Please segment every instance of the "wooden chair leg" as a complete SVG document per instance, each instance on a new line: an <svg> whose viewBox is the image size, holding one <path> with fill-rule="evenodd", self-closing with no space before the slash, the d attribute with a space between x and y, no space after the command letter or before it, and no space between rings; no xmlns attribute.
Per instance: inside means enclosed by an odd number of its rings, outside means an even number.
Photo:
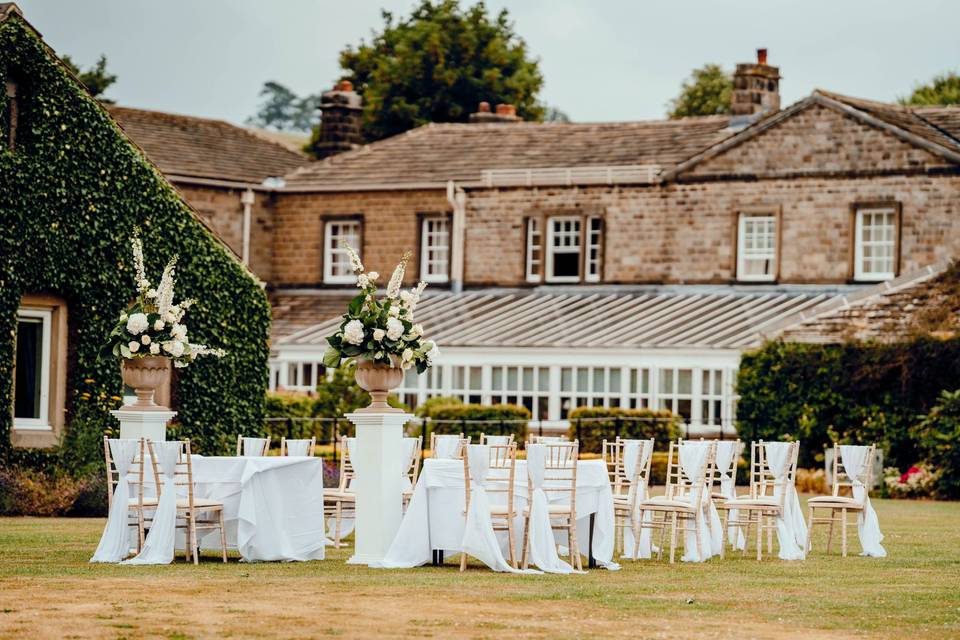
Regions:
<svg viewBox="0 0 960 640"><path fill-rule="evenodd" d="M806 546L808 550L812 550L812 535L814 523L814 514L815 508L811 505L808 510L808 518L807 535Z"/></svg>
<svg viewBox="0 0 960 640"><path fill-rule="evenodd" d="M643 511L641 510L638 518L632 521L631 527L634 538L634 547L632 556L635 561L638 559L640 543L640 539L643 531Z"/></svg>
<svg viewBox="0 0 960 640"><path fill-rule="evenodd" d="M518 567L517 562L515 548L514 519L508 516L507 521L507 527L509 550L509 561L511 566L515 569Z"/></svg>
<svg viewBox="0 0 960 640"><path fill-rule="evenodd" d="M198 542L197 537L195 516L193 512L191 512L189 518L189 543L191 547L193 556L193 564L198 565L199 561L198 557L199 553Z"/></svg>
<svg viewBox="0 0 960 640"><path fill-rule="evenodd" d="M219 517L218 519L219 523L221 543L222 554L223 562L227 564L227 558L226 541L224 520L222 508L218 513Z"/></svg>
<svg viewBox="0 0 960 640"><path fill-rule="evenodd" d="M721 547L720 556L721 560L725 558L725 548L727 544L727 532L729 529L730 509L724 510L724 515L722 533L723 537Z"/></svg>
<svg viewBox="0 0 960 640"><path fill-rule="evenodd" d="M842 553L842 557L847 557L847 509L845 508L841 510L841 517L842 521L841 523Z"/></svg>
<svg viewBox="0 0 960 640"><path fill-rule="evenodd" d="M757 521L757 561L761 561L762 557L763 539L763 518L762 514L759 510L756 515Z"/></svg>
<svg viewBox="0 0 960 640"><path fill-rule="evenodd" d="M578 571L582 571L582 556L580 552L577 531L576 516L572 513L569 520L569 528L571 541L570 544L570 550L572 555L571 560L576 560L575 564L571 561L571 566L575 567Z"/></svg>
<svg viewBox="0 0 960 640"><path fill-rule="evenodd" d="M466 568L467 562L467 555L465 551L461 551L460 568L460 572L464 572Z"/></svg>
<svg viewBox="0 0 960 640"><path fill-rule="evenodd" d="M664 547L665 533L666 535L667 518L665 513L661 516L660 523L660 532L658 554L658 560L662 560ZM655 511L654 518L657 516Z"/></svg>
<svg viewBox="0 0 960 640"><path fill-rule="evenodd" d="M676 512L672 512L671 517L671 533L670 556L670 562L671 564L675 563L675 551L677 539L677 516Z"/></svg>
<svg viewBox="0 0 960 640"><path fill-rule="evenodd" d="M773 551L773 535L775 523L772 518L768 517L767 530L767 551L768 555L772 555Z"/></svg>
<svg viewBox="0 0 960 640"><path fill-rule="evenodd" d="M830 511L829 529L828 532L828 540L826 550L828 555L830 553L832 544L832 538L834 529L834 525L836 516L836 511L832 509Z"/></svg>
<svg viewBox="0 0 960 640"><path fill-rule="evenodd" d="M524 526L523 545L521 553L521 565L525 571L528 567L529 543L530 525L530 517L529 512L524 519Z"/></svg>
<svg viewBox="0 0 960 640"><path fill-rule="evenodd" d="M337 500L336 507L335 530L335 537L334 544L335 548L340 549L342 507L342 502Z"/></svg>
<svg viewBox="0 0 960 640"><path fill-rule="evenodd" d="M746 524L744 528L744 545L741 551L741 557L745 557L749 546L749 541L752 529L753 523L750 512L748 510ZM739 515L738 513L738 520L742 519L742 509Z"/></svg>
<svg viewBox="0 0 960 640"><path fill-rule="evenodd" d="M698 560L703 560L705 555L703 550L701 526L701 520L696 513L693 516L693 520L695 535Z"/></svg>

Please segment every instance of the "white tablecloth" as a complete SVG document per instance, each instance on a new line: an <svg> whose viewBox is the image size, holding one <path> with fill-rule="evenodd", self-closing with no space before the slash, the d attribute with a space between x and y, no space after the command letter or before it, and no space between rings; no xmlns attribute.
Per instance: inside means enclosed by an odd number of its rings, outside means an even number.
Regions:
<svg viewBox="0 0 960 640"><path fill-rule="evenodd" d="M324 559L325 536L323 514L323 472L321 459L310 457L248 457L191 455L196 498L212 499L223 503L228 546L238 550L245 561L299 561ZM202 549L220 549L219 530L201 537L200 544ZM183 531L178 533L178 548L183 548ZM184 495L187 487L177 487ZM152 487L146 493L152 494Z"/></svg>
<svg viewBox="0 0 960 640"><path fill-rule="evenodd" d="M391 568L415 567L431 562L433 550L459 553L465 526L463 511L465 506L464 469L462 460L427 459L424 464L404 519L382 565ZM602 567L618 568L612 561L614 545L614 517L612 493L606 467L602 460L578 461L576 503L578 523L578 541L581 553L587 555L589 551L589 516L594 515L593 556ZM527 502L528 485L525 460L518 460L515 475L515 502L521 513ZM523 517L517 519L515 529L517 555L519 559L523 540ZM558 533L558 541L566 545L566 536ZM558 496L547 493L552 500ZM506 534L501 536L505 544Z"/></svg>

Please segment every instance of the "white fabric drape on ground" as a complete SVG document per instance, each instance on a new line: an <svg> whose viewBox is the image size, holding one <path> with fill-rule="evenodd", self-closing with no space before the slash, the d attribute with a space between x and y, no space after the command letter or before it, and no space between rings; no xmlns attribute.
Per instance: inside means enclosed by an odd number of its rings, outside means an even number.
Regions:
<svg viewBox="0 0 960 640"><path fill-rule="evenodd" d="M242 437L242 456L247 457L258 457L263 455L268 442L268 438Z"/></svg>
<svg viewBox="0 0 960 640"><path fill-rule="evenodd" d="M779 558L785 560L805 560L806 552L807 527L802 513L798 495L793 482L789 482L787 478L792 461L790 457L792 450L792 443L784 442L769 442L763 444L768 468L777 481L774 490L774 498L784 495L783 517L776 517L776 526L779 548Z"/></svg>
<svg viewBox="0 0 960 640"><path fill-rule="evenodd" d="M709 489L705 486L700 504L696 508L696 518L701 534L701 547L698 549L696 531L685 531L684 552L681 560L688 562L703 562L714 555L711 531L713 525L722 534L719 518L709 496ZM703 475L711 442L707 441L683 441L679 447L679 461L682 472L687 481L692 483ZM691 488L689 494L682 499L692 504L697 498L695 488Z"/></svg>
<svg viewBox="0 0 960 640"><path fill-rule="evenodd" d="M738 461L735 457L738 442L722 440L717 442L716 457L717 471L720 477L720 493L724 498L731 500L736 498L735 488ZM730 525L727 531L727 540L736 550L744 550L746 542L742 527ZM728 517L730 521L736 521L738 517L737 509L731 509Z"/></svg>
<svg viewBox="0 0 960 640"><path fill-rule="evenodd" d="M307 439L294 439L285 441L286 451L288 456L301 457L309 455L311 440Z"/></svg>
<svg viewBox="0 0 960 640"><path fill-rule="evenodd" d="M541 444L531 444L526 447L527 471L533 492L529 499L529 540L528 561L546 573L570 574L575 572L572 566L559 558L556 542L551 525L548 500L543 488L545 477L546 447Z"/></svg>
<svg viewBox="0 0 960 640"><path fill-rule="evenodd" d="M452 459L457 457L457 452L461 438L457 435L443 434L445 435L436 435L434 439L434 450L432 453L432 457L440 459Z"/></svg>
<svg viewBox="0 0 960 640"><path fill-rule="evenodd" d="M485 444L489 445L498 446L508 446L511 442L511 436L507 435L485 435Z"/></svg>
<svg viewBox="0 0 960 640"><path fill-rule="evenodd" d="M843 466L853 485L853 498L863 505L862 511L858 512L857 524L858 528L858 536L863 550L860 555L872 557L886 557L886 552L881 543L883 538L876 513L872 506L869 495L869 489L863 483L869 461L867 457L870 452L870 447L865 446L841 445L840 450Z"/></svg>
<svg viewBox="0 0 960 640"><path fill-rule="evenodd" d="M135 557L125 561L121 564L170 564L174 558L177 508L177 494L175 482L177 463L183 445L179 441L153 442L153 452L162 483L158 503L150 529L141 552Z"/></svg>
<svg viewBox="0 0 960 640"><path fill-rule="evenodd" d="M94 555L90 560L91 563L114 563L122 561L130 552L130 542L128 529L129 523L130 490L128 483L129 470L138 453L140 441L135 439L109 439L108 444L118 475L118 480L112 499L111 506L103 533Z"/></svg>
<svg viewBox="0 0 960 640"><path fill-rule="evenodd" d="M635 513L631 515L632 522L636 521L640 503L647 498L647 488L645 480L641 480L638 486L633 485L637 469L644 469L652 453L652 448L647 440L625 440L623 450L624 472L630 483L628 498L636 494ZM639 546L635 557L634 552L636 541L632 527L625 526L623 531L624 541L624 547L622 557L633 559L648 559L652 557L653 547L651 543L652 530L648 528L641 529ZM644 521L651 522L653 513L648 510L644 515Z"/></svg>

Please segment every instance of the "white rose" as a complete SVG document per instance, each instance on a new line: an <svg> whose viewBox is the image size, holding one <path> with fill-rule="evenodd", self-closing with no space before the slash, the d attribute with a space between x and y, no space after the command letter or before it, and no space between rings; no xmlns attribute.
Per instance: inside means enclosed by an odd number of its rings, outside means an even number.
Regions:
<svg viewBox="0 0 960 640"><path fill-rule="evenodd" d="M133 335L137 335L148 329L149 323L146 315L142 313L136 313L129 316L127 320L126 327L128 332Z"/></svg>
<svg viewBox="0 0 960 640"><path fill-rule="evenodd" d="M179 341L175 341L172 343L171 352L170 350L171 355L175 357L179 357L183 355L185 348L184 343Z"/></svg>
<svg viewBox="0 0 960 640"><path fill-rule="evenodd" d="M143 334L141 338L141 340L142 344L146 345L150 345L151 341L151 337L147 334Z"/></svg>
<svg viewBox="0 0 960 640"><path fill-rule="evenodd" d="M370 271L367 275L370 282L375 282L379 277L379 273L375 271L371 272Z"/></svg>
<svg viewBox="0 0 960 640"><path fill-rule="evenodd" d="M423 334L423 328L421 324L414 324L412 327L411 332L416 336L422 336Z"/></svg>
<svg viewBox="0 0 960 640"><path fill-rule="evenodd" d="M380 341L385 337L386 333L383 329L374 329L373 335L374 339L375 340L379 342Z"/></svg>
<svg viewBox="0 0 960 640"><path fill-rule="evenodd" d="M156 298L158 294L156 290L157 289L149 289L146 294L146 297L151 298Z"/></svg>
<svg viewBox="0 0 960 640"><path fill-rule="evenodd" d="M404 328L402 322L394 317L390 317L387 321L387 325L386 336L392 340L398 340L403 334Z"/></svg>
<svg viewBox="0 0 960 640"><path fill-rule="evenodd" d="M161 319L157 319L154 323L153 327L155 331L162 331L164 327L164 321Z"/></svg>
<svg viewBox="0 0 960 640"><path fill-rule="evenodd" d="M187 329L185 325L174 323L171 329L171 334L175 339L182 340L186 337Z"/></svg>
<svg viewBox="0 0 960 640"><path fill-rule="evenodd" d="M345 340L349 343L355 345L359 345L363 343L364 337L364 324L359 320L350 320L344 328L343 335Z"/></svg>
<svg viewBox="0 0 960 640"><path fill-rule="evenodd" d="M407 348L403 351L402 355L402 359L404 362L408 362L412 360L414 355L412 349Z"/></svg>
<svg viewBox="0 0 960 640"><path fill-rule="evenodd" d="M151 343L149 350L152 355L156 355L160 353L160 344L158 343L153 343L152 345Z"/></svg>
<svg viewBox="0 0 960 640"><path fill-rule="evenodd" d="M139 350L140 345L137 341L131 341L128 343L128 347L131 352L135 352Z"/></svg>
<svg viewBox="0 0 960 640"><path fill-rule="evenodd" d="M399 314L400 309L396 306L391 306L388 312L388 315L393 318L396 318Z"/></svg>

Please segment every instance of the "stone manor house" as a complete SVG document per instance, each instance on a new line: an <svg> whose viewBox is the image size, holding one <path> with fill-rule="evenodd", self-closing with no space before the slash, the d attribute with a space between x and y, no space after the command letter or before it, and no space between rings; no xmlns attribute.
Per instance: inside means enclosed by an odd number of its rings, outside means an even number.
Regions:
<svg viewBox="0 0 960 640"><path fill-rule="evenodd" d="M907 108L820 91L782 109L779 71L760 49L757 62L736 66L732 115L656 121L603 123L536 123L519 121L511 105L480 105L468 124L431 124L373 144L360 145L360 97L346 81L324 94L322 102L324 159L316 162L247 130L220 122L112 106L112 114L191 204L266 284L273 308L271 387L310 390L320 375L325 341L353 288L344 243L359 247L367 268L387 275L405 249L413 250L408 285L421 279L431 283L418 317L442 349L442 362L423 377L408 376L400 392L413 405L433 395L456 395L467 401L521 403L547 425L561 426L571 409L581 405L667 408L704 432L731 431L735 410L734 379L741 353L794 326L933 275L960 253L960 107Z"/></svg>

